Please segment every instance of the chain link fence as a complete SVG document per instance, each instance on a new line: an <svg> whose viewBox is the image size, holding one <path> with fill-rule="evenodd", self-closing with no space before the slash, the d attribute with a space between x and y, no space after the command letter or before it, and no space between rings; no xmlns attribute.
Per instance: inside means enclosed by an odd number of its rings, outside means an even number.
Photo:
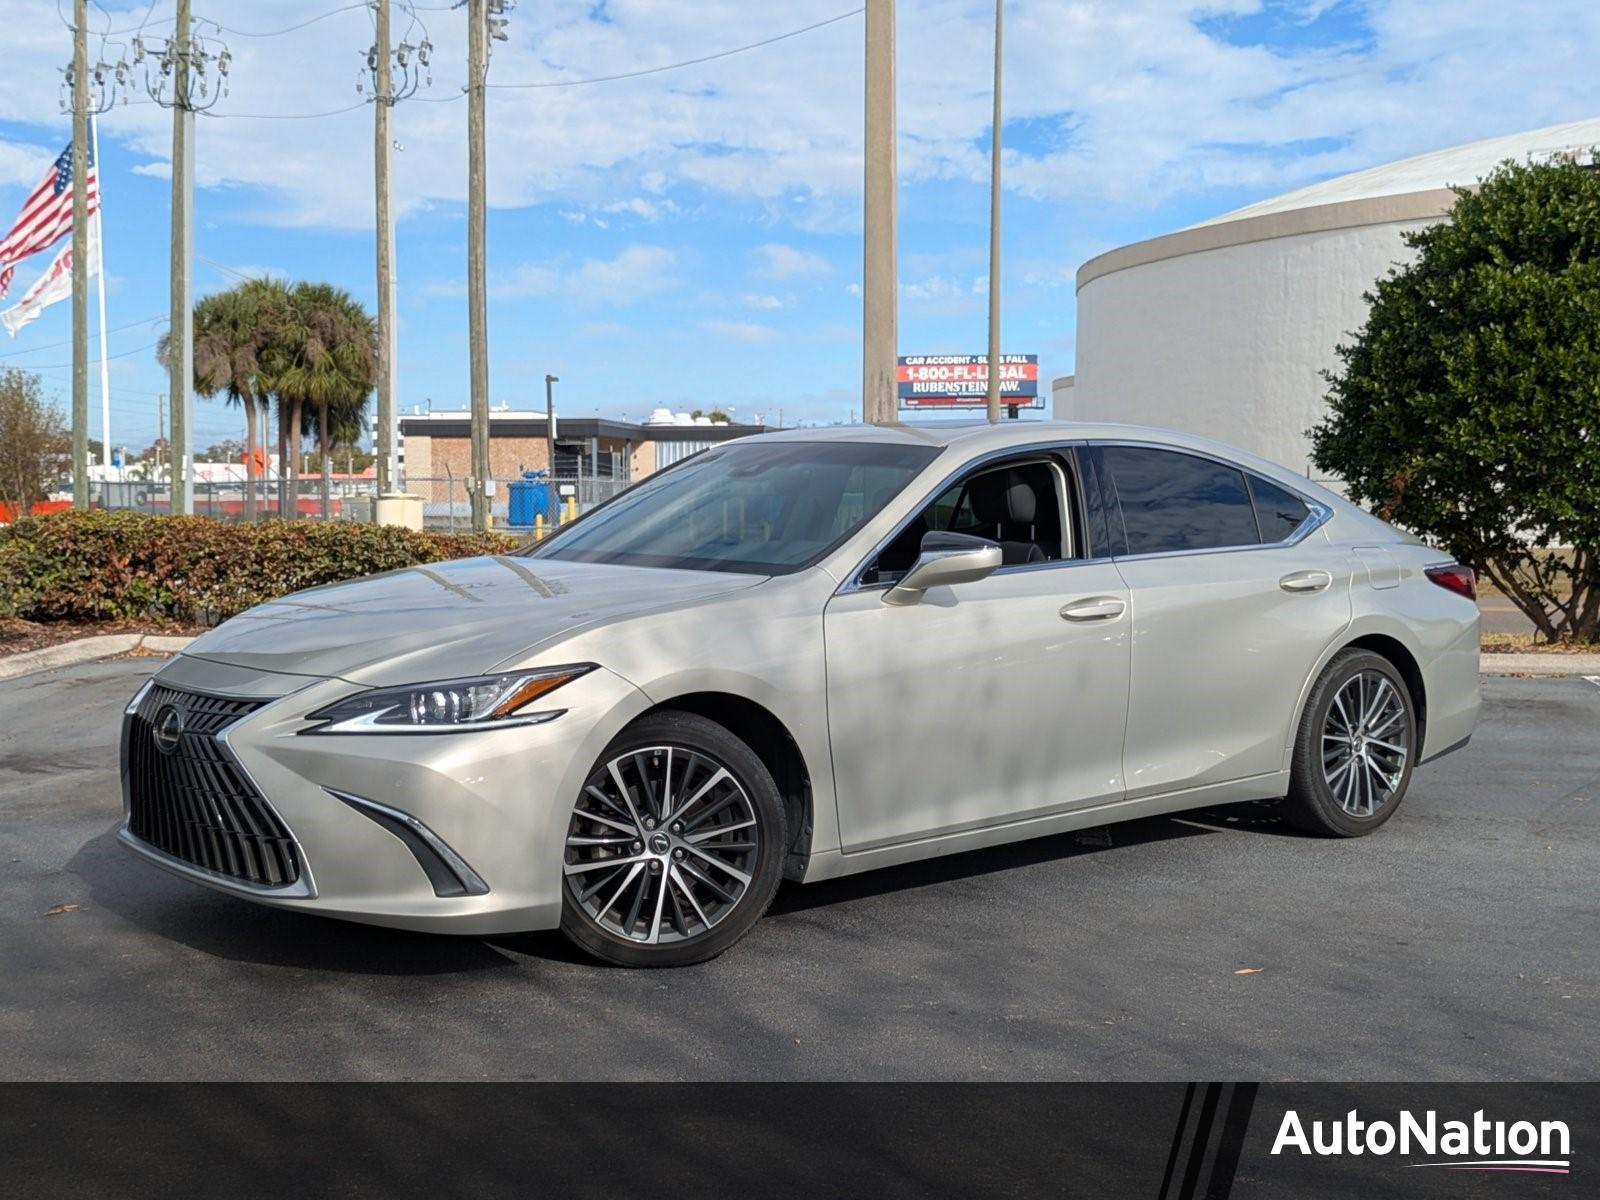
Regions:
<svg viewBox="0 0 1600 1200"><path fill-rule="evenodd" d="M557 474L553 481L542 476L531 478L520 477L495 479L490 505L494 528L546 534L609 499L629 486L629 480L580 474ZM471 498L464 477L407 477L404 491L423 498L424 525L429 528L457 530L471 528Z"/></svg>
<svg viewBox="0 0 1600 1200"><path fill-rule="evenodd" d="M371 522L377 493L375 480L368 478L322 480L312 475L292 482L261 478L252 486L242 481L196 482L193 491L194 514L232 521L277 519L281 513L303 518ZM627 479L558 473L554 479L520 477L495 479L491 505L493 528L538 534L552 531L628 487ZM400 490L422 498L424 527L464 531L472 527L471 501L465 477L406 477ZM170 484L164 481L91 482L91 507L162 514L173 511Z"/></svg>

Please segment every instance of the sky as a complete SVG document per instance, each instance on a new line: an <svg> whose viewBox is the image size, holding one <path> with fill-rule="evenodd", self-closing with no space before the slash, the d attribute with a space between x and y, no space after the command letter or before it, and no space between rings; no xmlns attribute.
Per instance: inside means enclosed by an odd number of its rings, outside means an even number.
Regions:
<svg viewBox="0 0 1600 1200"><path fill-rule="evenodd" d="M863 43L857 0L522 0L494 48L487 104L490 402L512 408L543 407L543 375L556 374L559 412L642 420L654 407L728 409L737 419L798 424L859 420ZM1086 258L1333 175L1472 140L1596 115L1600 8L1590 0L1005 0L1003 350L1039 354L1041 383L1074 370L1074 272ZM193 0L201 33L233 55L229 92L197 123L194 291L199 296L260 274L333 282L375 307L371 106L358 89L373 31L369 6L344 0ZM980 353L985 347L993 0L898 0L901 354ZM467 406L465 11L444 0L395 1L395 39L433 42L432 78L392 111L399 310L398 410ZM141 450L154 436L166 376L153 357L166 314L171 115L149 99L138 67L127 99L100 120L114 444ZM8 221L71 134L60 100L61 69L71 58L69 0L0 0L7 84L0 92L0 220ZM36 369L64 406L70 393L70 305L61 303L0 348L0 365ZM134 34L156 45L173 30L171 1L104 0L91 6L91 59L131 57ZM196 401L195 447L242 434L243 415L216 399ZM46 253L19 265L9 304L45 269ZM715 55L706 62L625 80L592 80ZM91 387L92 436L99 436L98 389ZM818 26L739 54L723 52Z"/></svg>

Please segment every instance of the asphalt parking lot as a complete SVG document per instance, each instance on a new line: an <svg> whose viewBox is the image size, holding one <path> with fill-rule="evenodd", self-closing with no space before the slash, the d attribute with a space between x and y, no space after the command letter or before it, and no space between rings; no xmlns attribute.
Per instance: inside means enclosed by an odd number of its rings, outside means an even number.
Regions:
<svg viewBox="0 0 1600 1200"><path fill-rule="evenodd" d="M1402 811L1374 838L1334 843L1287 833L1259 806L1132 823L783 891L772 914L733 952L709 964L673 972L632 972L591 965L553 932L487 940L409 934L266 910L186 883L138 861L118 846L117 737L122 705L158 662L124 659L0 683L0 1079L1168 1079L1215 1078L1356 1080L1597 1079L1600 1042L1600 687L1580 679L1487 678L1485 715L1472 746L1418 772Z"/></svg>

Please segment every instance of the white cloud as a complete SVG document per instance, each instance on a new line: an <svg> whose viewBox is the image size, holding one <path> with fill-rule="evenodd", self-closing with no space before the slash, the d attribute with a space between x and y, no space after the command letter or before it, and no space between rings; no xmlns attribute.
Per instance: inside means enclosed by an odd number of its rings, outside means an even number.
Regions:
<svg viewBox="0 0 1600 1200"><path fill-rule="evenodd" d="M647 245L631 245L610 260L590 259L568 275L567 288L578 300L622 305L633 303L645 294L676 286L677 281L672 272L677 260L675 252L662 247Z"/></svg>
<svg viewBox="0 0 1600 1200"><path fill-rule="evenodd" d="M31 189L38 184L60 150L50 151L40 146L0 139L0 186L16 186ZM14 214L10 212L0 213L0 219L8 222Z"/></svg>
<svg viewBox="0 0 1600 1200"><path fill-rule="evenodd" d="M1348 44L1245 45L1227 41L1229 16L1260 12L1261 0L1010 0L1007 43L1008 189L1037 198L1076 204L1155 204L1179 194L1227 188L1266 194L1330 173L1488 135L1572 119L1594 111L1592 48L1600 42L1600 6L1589 0L1550 0L1520 5L1494 0L1368 0L1327 12L1325 0L1297 0L1283 11L1326 28L1343 19L1353 30ZM660 219L665 195L685 184L756 203L782 228L843 231L858 228L861 169L862 19L856 16L774 46L646 78L582 87L490 92L489 203L501 209L548 202L601 215L615 203L640 220ZM371 224L371 108L313 121L248 119L246 114L319 112L346 104L353 53L371 40L365 13L356 8L279 39L226 38L235 56L230 93L202 123L196 169L201 185L253 198L253 218L267 224L363 228ZM738 0L656 0L651 4L553 0L512 15L509 42L497 44L490 83L571 80L704 55L836 14L837 0L795 0L781 7ZM985 176L991 0L919 0L900 27L901 184L978 183ZM406 102L396 108L395 200L402 214L464 199L464 105ZM42 130L35 140L52 144L61 126L52 105L68 46L53 4L14 5L7 28L8 85L0 96L0 118ZM105 134L148 157L141 171L161 175L169 152L170 114L150 103L134 103L107 117ZM266 6L282 26L327 13L327 0L208 0L206 17L248 29ZM426 98L448 101L461 85L465 21L433 15L435 81ZM0 146L0 182L25 180L50 151ZM137 21L144 5L107 0L119 22Z"/></svg>
<svg viewBox="0 0 1600 1200"><path fill-rule="evenodd" d="M712 320L704 322L704 328L716 335L737 341L753 344L763 344L773 341L777 335L775 330L768 326L757 323L717 320Z"/></svg>
<svg viewBox="0 0 1600 1200"><path fill-rule="evenodd" d="M759 263L758 270L761 274L776 279L787 279L823 276L831 272L832 268L828 261L820 255L781 243L771 242L760 246L757 251Z"/></svg>
<svg viewBox="0 0 1600 1200"><path fill-rule="evenodd" d="M784 307L784 301L777 296L769 294L758 294L750 293L743 296L743 302L747 308L759 310L777 310Z"/></svg>
<svg viewBox="0 0 1600 1200"><path fill-rule="evenodd" d="M560 272L553 268L542 264L524 263L496 272L489 282L489 294L497 298L513 298L552 295L560 287L562 279ZM465 294L465 284L461 283L451 294Z"/></svg>
<svg viewBox="0 0 1600 1200"><path fill-rule="evenodd" d="M580 304L626 306L649 294L677 286L679 281L674 271L679 258L674 251L660 246L634 244L608 259L591 258L572 266L539 262L522 263L489 272L488 293L498 299L563 296ZM458 298L466 294L465 280L452 279L428 283L421 288L424 295L440 298Z"/></svg>

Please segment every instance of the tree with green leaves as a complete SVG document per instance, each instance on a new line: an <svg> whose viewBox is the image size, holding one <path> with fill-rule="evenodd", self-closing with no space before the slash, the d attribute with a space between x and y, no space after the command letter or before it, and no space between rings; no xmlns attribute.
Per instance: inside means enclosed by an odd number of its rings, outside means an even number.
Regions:
<svg viewBox="0 0 1600 1200"><path fill-rule="evenodd" d="M309 413L318 435L323 471L323 516L329 516L331 504L327 474L329 444L336 428L359 426L368 397L376 385L378 353L375 319L346 291L328 284L301 282L289 289L286 314L264 358L278 408L280 445L287 453L286 471L291 482L290 512L297 512L291 489L302 468L302 433Z"/></svg>
<svg viewBox="0 0 1600 1200"><path fill-rule="evenodd" d="M267 368L268 351L278 337L289 308L289 289L273 279L254 279L200 299L194 309L194 385L197 393L208 397L223 393L230 404L242 405L246 418L245 468L247 481L245 513L252 520L256 514L257 448L261 445L257 424L273 386ZM165 365L168 358L168 335L163 335L157 345L157 358Z"/></svg>
<svg viewBox="0 0 1600 1200"><path fill-rule="evenodd" d="M1405 236L1416 257L1390 271L1368 295L1369 316L1353 343L1337 347L1341 367L1328 375L1330 414L1311 431L1315 464L1344 480L1351 496L1396 524L1414 530L1494 582L1533 622L1541 638L1551 641L1600 642L1600 174L1574 165L1519 165L1507 162L1473 189L1462 189L1449 219Z"/></svg>
<svg viewBox="0 0 1600 1200"><path fill-rule="evenodd" d="M39 376L16 368L0 368L0 503L17 515L25 515L34 503L45 498L50 482L66 469L71 451L70 438L59 409L44 399Z"/></svg>

